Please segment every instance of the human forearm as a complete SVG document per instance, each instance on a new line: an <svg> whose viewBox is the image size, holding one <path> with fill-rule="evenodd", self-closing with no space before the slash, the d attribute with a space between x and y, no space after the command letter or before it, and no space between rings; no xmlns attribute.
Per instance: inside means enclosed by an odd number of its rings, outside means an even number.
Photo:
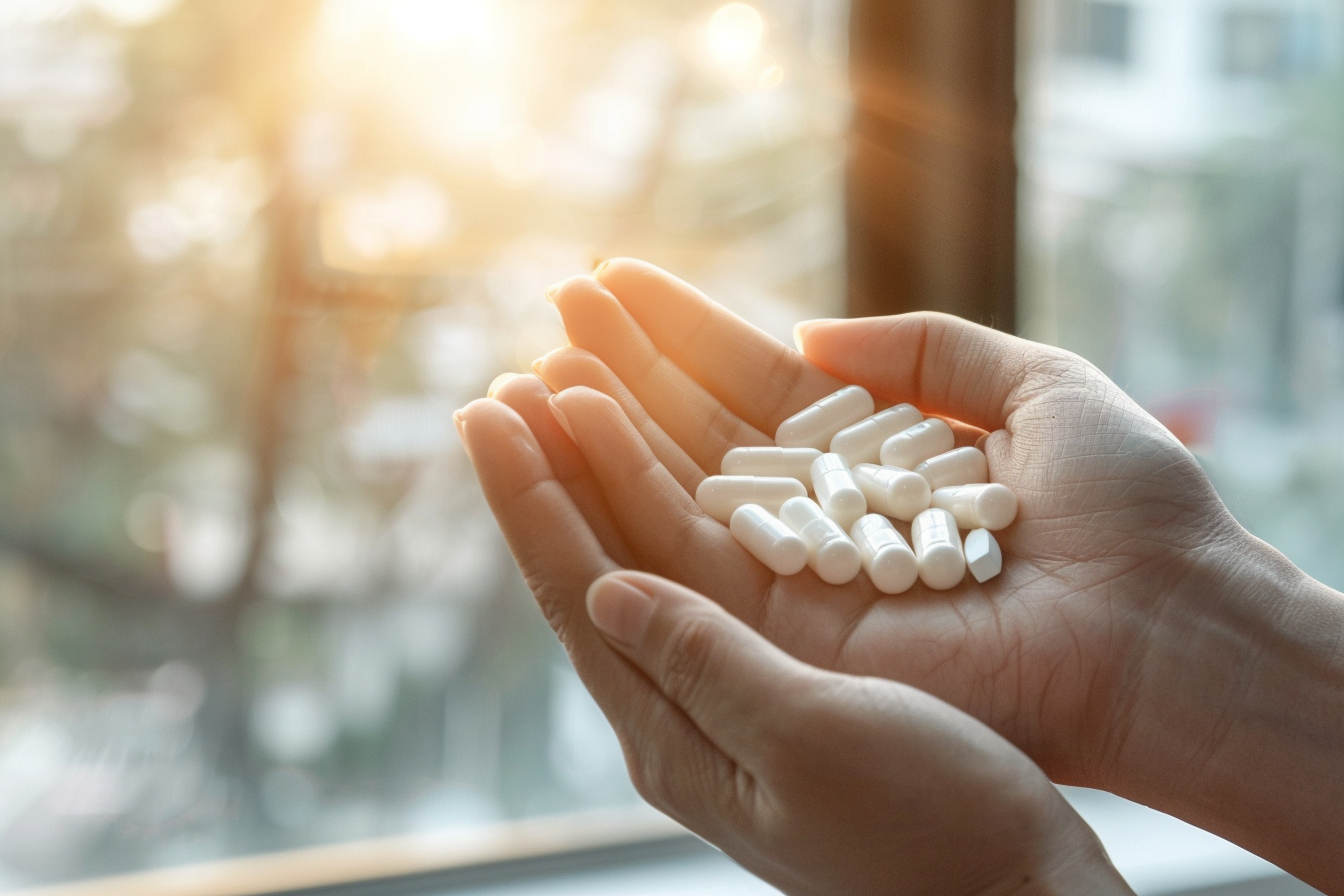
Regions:
<svg viewBox="0 0 1344 896"><path fill-rule="evenodd" d="M1344 841L1344 602L1344 596L1307 577L1272 548L1243 532L1211 548L1181 596L1165 608L1144 662L1142 692L1159 696L1142 700L1115 765L1114 789L1228 838L1327 892L1344 892L1344 863L1337 846Z"/></svg>

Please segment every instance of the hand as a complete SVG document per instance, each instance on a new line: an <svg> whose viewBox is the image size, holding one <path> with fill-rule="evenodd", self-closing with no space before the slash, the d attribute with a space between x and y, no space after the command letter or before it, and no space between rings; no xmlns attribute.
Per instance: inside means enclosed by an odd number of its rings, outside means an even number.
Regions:
<svg viewBox="0 0 1344 896"><path fill-rule="evenodd" d="M701 591L791 654L816 666L911 683L977 717L1033 757L1055 781L1110 789L1220 833L1320 886L1344 875L1321 846L1344 833L1336 809L1344 795L1337 746L1344 734L1344 663L1334 646L1344 630L1339 596L1314 583L1232 521L1189 452L1094 368L1075 356L938 315L813 324L799 333L807 359L749 326L676 279L637 262L616 262L552 291L574 346L544 358L536 367L557 395L532 376L514 380L491 402L477 402L458 415L485 491L531 587L583 673L585 627L572 620L574 599L600 574L622 567L658 572ZM809 572L777 580L699 510L689 496L732 446L764 444L785 417L849 382L957 421L962 442L983 440L994 478L1013 487L1021 502L1021 520L1003 535L1005 573L986 585L886 598L861 579L844 589L825 586Z"/></svg>
<svg viewBox="0 0 1344 896"><path fill-rule="evenodd" d="M586 681L621 737L633 781L650 802L723 849L750 870L789 894L858 894L1130 893L1090 831L1031 760L976 720L913 688L878 679L849 677L812 668L787 656L709 600L663 579L639 573L613 573L597 580L587 594L588 613L610 646L639 670L632 670L609 650L588 658Z"/></svg>
<svg viewBox="0 0 1344 896"><path fill-rule="evenodd" d="M621 564L658 573L700 590L801 660L841 671L907 681L983 720L1033 757L1056 780L1095 786L1111 784L1136 744L1134 718L1154 689L1171 688L1148 664L1156 629L1182 610L1176 606L1184 588L1210 574L1204 564L1240 532L1189 452L1094 368L1075 356L940 315L811 324L799 331L805 357L761 333L678 280L639 262L610 262L594 278L574 278L553 293L574 347L547 356L538 366L585 459L602 507L584 513L592 525L620 532L628 552ZM777 578L738 546L724 527L702 515L689 496L733 446L767 444L781 420L846 383L858 383L888 402L904 401L957 422L962 443L981 441L995 478L1019 494L1021 520L1000 536L1005 573L983 587L970 580L951 594L917 588L894 599L878 593L863 577L843 589L826 586L811 573ZM504 528L532 525L505 512Z"/></svg>

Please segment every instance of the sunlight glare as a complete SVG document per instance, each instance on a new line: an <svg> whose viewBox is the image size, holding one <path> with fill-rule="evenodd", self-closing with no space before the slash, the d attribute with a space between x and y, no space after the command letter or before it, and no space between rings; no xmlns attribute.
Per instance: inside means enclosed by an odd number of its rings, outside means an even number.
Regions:
<svg viewBox="0 0 1344 896"><path fill-rule="evenodd" d="M493 42L494 32L492 10L490 0L398 0L387 5L387 15L396 33L406 41L427 46L441 46L447 44L480 47Z"/></svg>
<svg viewBox="0 0 1344 896"><path fill-rule="evenodd" d="M742 65L752 60L760 51L764 44L766 28L765 20L756 8L744 2L733 2L720 7L710 19L706 37L709 54L719 63L730 66Z"/></svg>
<svg viewBox="0 0 1344 896"><path fill-rule="evenodd" d="M176 4L177 0L91 0L89 5L119 24L131 27L141 26L160 18Z"/></svg>

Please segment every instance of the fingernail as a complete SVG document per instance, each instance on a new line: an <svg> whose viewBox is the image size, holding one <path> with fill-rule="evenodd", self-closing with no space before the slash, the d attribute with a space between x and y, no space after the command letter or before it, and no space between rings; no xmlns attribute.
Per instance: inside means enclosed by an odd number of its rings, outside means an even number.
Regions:
<svg viewBox="0 0 1344 896"><path fill-rule="evenodd" d="M640 645L649 626L656 604L652 597L614 574L609 574L596 580L588 590L586 601L590 618L596 627L608 637L631 648L636 648Z"/></svg>
<svg viewBox="0 0 1344 896"><path fill-rule="evenodd" d="M548 302L552 304L556 302L555 296L563 285L565 281L560 281L548 287L545 294Z"/></svg>
<svg viewBox="0 0 1344 896"><path fill-rule="evenodd" d="M559 407L556 400L556 396L552 395L548 400L548 405L555 419L571 440L577 444L577 440L569 422L563 412Z"/></svg>
<svg viewBox="0 0 1344 896"><path fill-rule="evenodd" d="M534 373L535 374L540 377L542 375L541 368L545 358L545 356L535 359L531 364L531 368Z"/></svg>
<svg viewBox="0 0 1344 896"><path fill-rule="evenodd" d="M488 398L494 399L499 391L506 385L513 380L518 378L519 374L507 372L498 376L493 380L488 388L487 393Z"/></svg>
<svg viewBox="0 0 1344 896"><path fill-rule="evenodd" d="M610 260L600 260L594 267L592 273L592 277L599 279L610 264Z"/></svg>
<svg viewBox="0 0 1344 896"><path fill-rule="evenodd" d="M453 413L452 419L460 438L465 442L465 431L466 425L462 410L458 410Z"/></svg>
<svg viewBox="0 0 1344 896"><path fill-rule="evenodd" d="M799 352L804 352L804 346L808 335L820 325L827 323L829 322L825 320L801 321L795 327L793 333L795 345Z"/></svg>

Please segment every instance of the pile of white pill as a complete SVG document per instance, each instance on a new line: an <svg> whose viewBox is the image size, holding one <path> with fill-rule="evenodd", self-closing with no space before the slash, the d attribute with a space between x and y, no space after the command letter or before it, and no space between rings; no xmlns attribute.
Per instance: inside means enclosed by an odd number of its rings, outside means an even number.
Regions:
<svg viewBox="0 0 1344 896"><path fill-rule="evenodd" d="M848 584L864 570L877 588L885 594L903 594L918 579L933 590L947 590L960 584L968 570L982 584L1002 572L1002 553L992 533L1010 526L1017 514L1017 497L1006 486L990 483L987 457L975 447L956 449L953 432L946 423L905 404L877 413L870 393L852 385L820 401L780 424L774 447L732 449L723 459L722 475L704 479L695 497L704 512L727 526L743 546L778 575L794 575L809 565L823 581L835 585ZM910 522L912 548L891 521Z"/></svg>

